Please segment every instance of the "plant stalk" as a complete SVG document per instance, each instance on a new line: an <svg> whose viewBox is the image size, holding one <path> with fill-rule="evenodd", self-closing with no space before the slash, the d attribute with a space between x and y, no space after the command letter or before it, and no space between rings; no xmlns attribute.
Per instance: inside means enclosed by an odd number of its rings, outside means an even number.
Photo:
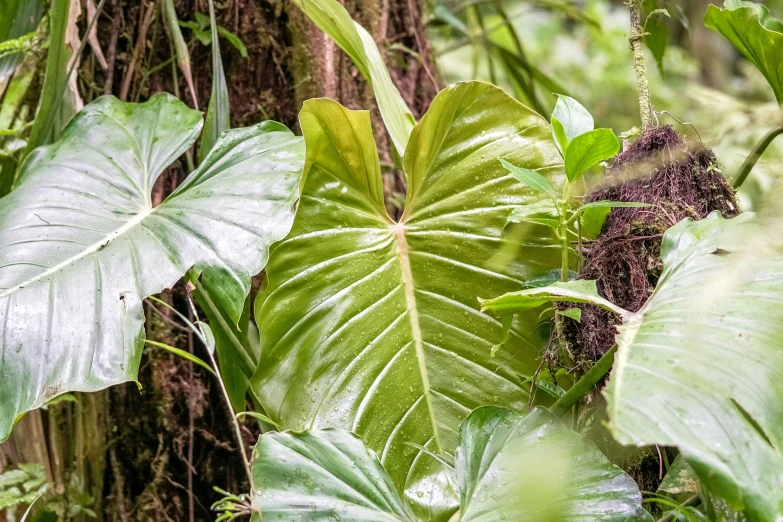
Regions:
<svg viewBox="0 0 783 522"><path fill-rule="evenodd" d="M766 133L750 152L739 169L737 174L732 184L733 188L737 189L741 186L748 176L750 172L766 149L775 138L783 132L783 125L771 129L767 134Z"/></svg>
<svg viewBox="0 0 783 522"><path fill-rule="evenodd" d="M695 506L700 503L701 499L699 494L695 494L684 501L681 505L683 507ZM675 520L675 511L672 511L660 519L658 522L671 522Z"/></svg>
<svg viewBox="0 0 783 522"><path fill-rule="evenodd" d="M222 375L210 347L207 347L207 352L209 356L211 364L215 371L220 388L230 414L241 456L250 487L251 497L255 497L255 487L253 481L253 477L249 459L246 451L241 433L241 428L238 421L228 393L223 380ZM189 290L188 292L188 302L194 317L198 320L198 315ZM206 340L206 336L198 321L195 323L200 331L202 338Z"/></svg>
<svg viewBox="0 0 783 522"><path fill-rule="evenodd" d="M566 413L585 395L592 389L595 385L612 367L617 346L614 345L562 396L560 397L550 409L556 416L561 417Z"/></svg>
<svg viewBox="0 0 783 522"><path fill-rule="evenodd" d="M634 60L634 68L636 77L638 97L642 127L643 132L652 126L652 107L647 76L644 49L644 34L640 16L640 8L641 0L628 0L628 5L630 12L631 35L629 40L631 44Z"/></svg>

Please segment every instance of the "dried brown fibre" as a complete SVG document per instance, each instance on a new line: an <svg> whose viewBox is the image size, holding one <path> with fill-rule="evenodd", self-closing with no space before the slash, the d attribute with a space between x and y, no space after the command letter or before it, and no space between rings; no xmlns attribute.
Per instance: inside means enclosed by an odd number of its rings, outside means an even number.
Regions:
<svg viewBox="0 0 783 522"><path fill-rule="evenodd" d="M733 192L717 168L718 162L713 152L704 145L685 142L671 126L651 128L638 140L617 156L599 185L588 193L586 201L604 200L649 203L652 207L614 208L608 216L596 241L586 246L584 268L580 278L596 280L599 293L608 300L630 311L638 311L655 288L662 269L660 250L663 232L686 217L701 219L713 211L719 211L726 217L732 217L740 213ZM603 355L614 343L617 320L612 314L594 306L584 306L580 323L568 321L566 335L578 351L580 362L591 364Z"/></svg>

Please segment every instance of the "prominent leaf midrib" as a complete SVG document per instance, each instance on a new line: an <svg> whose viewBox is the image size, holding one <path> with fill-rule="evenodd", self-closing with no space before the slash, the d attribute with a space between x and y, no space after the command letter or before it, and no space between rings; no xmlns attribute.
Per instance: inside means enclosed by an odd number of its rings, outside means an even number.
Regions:
<svg viewBox="0 0 783 522"><path fill-rule="evenodd" d="M70 265L98 251L112 240L121 236L134 227L139 224L155 210L151 207L140 213L123 225L108 234L79 253L64 260L56 265L25 281L0 293L0 298L6 297L27 286L56 273Z"/></svg>
<svg viewBox="0 0 783 522"><path fill-rule="evenodd" d="M427 404L428 413L433 430L434 439L439 451L443 448L440 438L432 401L428 372L424 355L424 351L418 313L418 308L415 295L415 290L409 255L409 247L405 235L405 228L401 223L392 227L396 242L396 251L400 264L402 281L408 314L411 326L411 331L422 381L423 390Z"/></svg>

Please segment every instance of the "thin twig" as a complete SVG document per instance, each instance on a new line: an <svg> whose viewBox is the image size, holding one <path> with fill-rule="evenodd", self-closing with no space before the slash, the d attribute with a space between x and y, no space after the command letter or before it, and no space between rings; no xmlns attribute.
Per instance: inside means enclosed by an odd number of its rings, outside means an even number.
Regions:
<svg viewBox="0 0 783 522"><path fill-rule="evenodd" d="M681 507L685 507L694 506L698 505L701 501L700 494L695 494L684 501L681 505ZM661 518L660 518L658 522L671 522L675 520L676 515L674 509L668 513L668 514Z"/></svg>
<svg viewBox="0 0 783 522"><path fill-rule="evenodd" d="M134 47L130 62L123 78L119 99L123 101L127 101L128 94L135 71L136 63L146 43L146 35L153 21L157 5L154 1L148 8L142 21L136 43Z"/></svg>

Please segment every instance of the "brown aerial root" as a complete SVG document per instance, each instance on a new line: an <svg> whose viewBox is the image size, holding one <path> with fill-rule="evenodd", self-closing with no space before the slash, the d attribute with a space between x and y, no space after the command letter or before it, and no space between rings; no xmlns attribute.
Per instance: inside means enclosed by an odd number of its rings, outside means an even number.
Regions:
<svg viewBox="0 0 783 522"><path fill-rule="evenodd" d="M608 300L630 311L638 311L648 299L656 285L662 269L660 250L663 232L684 218L702 219L713 211L719 211L726 217L733 217L740 212L732 190L718 169L718 162L713 152L702 144L685 142L670 125L648 129L642 137L617 156L599 184L587 194L586 201L603 200L650 203L651 207L614 208L607 218L598 239L585 245L583 271L579 278L596 280L599 293ZM567 319L566 335L576 352L579 363L590 365L601 357L614 343L618 319L608 312L593 306L582 306L581 324Z"/></svg>

